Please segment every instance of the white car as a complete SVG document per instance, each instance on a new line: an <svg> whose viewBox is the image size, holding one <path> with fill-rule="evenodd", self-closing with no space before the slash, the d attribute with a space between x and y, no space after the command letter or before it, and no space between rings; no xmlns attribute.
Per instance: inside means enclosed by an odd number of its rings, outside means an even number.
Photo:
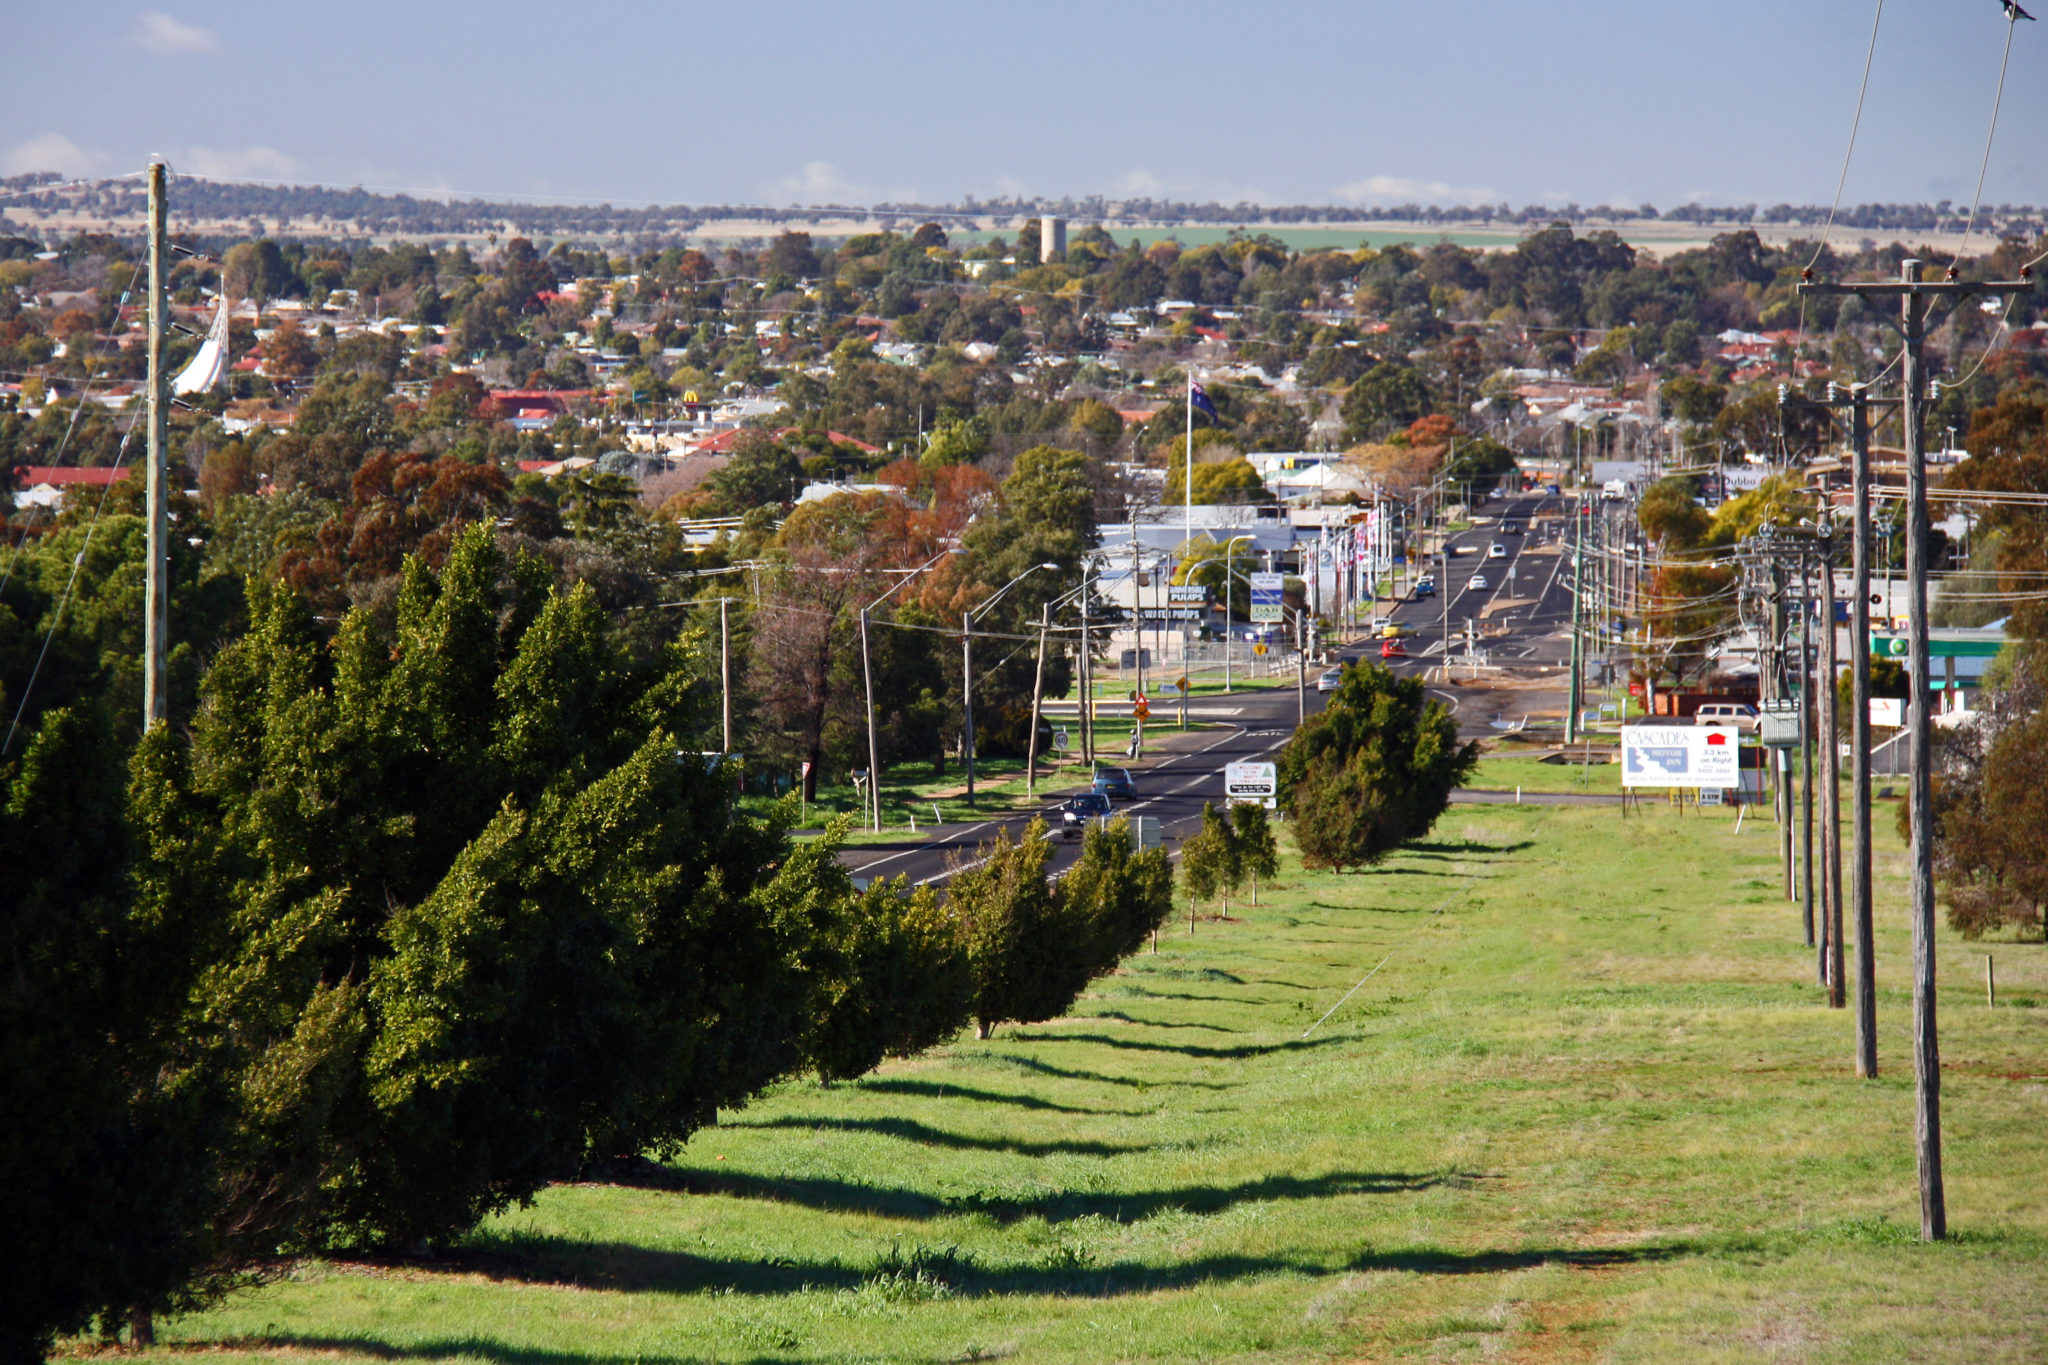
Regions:
<svg viewBox="0 0 2048 1365"><path fill-rule="evenodd" d="M1502 559L1507 557L1507 549L1504 544L1496 542L1490 545L1487 554L1488 559Z"/></svg>
<svg viewBox="0 0 2048 1365"><path fill-rule="evenodd" d="M1316 682L1316 691L1321 692L1334 692L1342 686L1342 668L1332 668L1319 675Z"/></svg>
<svg viewBox="0 0 2048 1365"><path fill-rule="evenodd" d="M1468 590L1486 590L1491 586L1484 574L1475 574L1468 580Z"/></svg>

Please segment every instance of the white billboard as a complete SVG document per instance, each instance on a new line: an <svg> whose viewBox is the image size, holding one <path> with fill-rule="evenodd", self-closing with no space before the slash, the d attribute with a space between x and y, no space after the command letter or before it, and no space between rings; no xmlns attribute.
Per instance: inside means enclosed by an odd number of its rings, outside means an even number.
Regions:
<svg viewBox="0 0 2048 1365"><path fill-rule="evenodd" d="M1231 798L1268 798L1277 796L1277 764L1270 762L1233 762L1225 766L1226 795Z"/></svg>
<svg viewBox="0 0 2048 1365"><path fill-rule="evenodd" d="M1634 725L1622 729L1623 786L1731 789L1739 786L1739 732L1735 727Z"/></svg>

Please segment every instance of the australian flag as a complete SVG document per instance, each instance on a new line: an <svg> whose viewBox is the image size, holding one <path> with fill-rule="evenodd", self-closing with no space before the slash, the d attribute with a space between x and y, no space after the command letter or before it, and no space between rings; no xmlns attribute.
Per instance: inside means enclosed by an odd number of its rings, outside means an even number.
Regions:
<svg viewBox="0 0 2048 1365"><path fill-rule="evenodd" d="M1207 394L1203 384L1193 382L1190 389L1190 400L1193 408L1203 413L1212 421L1220 424L1220 416Z"/></svg>

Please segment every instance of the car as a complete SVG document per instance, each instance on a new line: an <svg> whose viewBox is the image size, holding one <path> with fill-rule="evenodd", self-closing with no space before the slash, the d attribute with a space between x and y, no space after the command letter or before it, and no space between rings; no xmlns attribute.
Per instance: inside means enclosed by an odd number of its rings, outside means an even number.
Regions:
<svg viewBox="0 0 2048 1365"><path fill-rule="evenodd" d="M1501 534L1512 535L1518 535L1522 533L1522 528L1518 522L1510 520L1502 523L1500 528Z"/></svg>
<svg viewBox="0 0 2048 1365"><path fill-rule="evenodd" d="M1436 587L1433 581L1423 580L1415 585L1412 596L1417 599L1436 596Z"/></svg>
<svg viewBox="0 0 2048 1365"><path fill-rule="evenodd" d="M1393 622L1383 624L1380 633L1382 639L1400 639L1413 633L1412 628Z"/></svg>
<svg viewBox="0 0 2048 1365"><path fill-rule="evenodd" d="M1061 831L1064 838L1070 839L1080 837L1091 820L1108 818L1113 814L1110 800L1107 796L1092 792L1070 798L1059 806L1061 818Z"/></svg>
<svg viewBox="0 0 2048 1365"><path fill-rule="evenodd" d="M1468 590L1486 590L1491 585L1484 574L1473 574L1468 582Z"/></svg>
<svg viewBox="0 0 2048 1365"><path fill-rule="evenodd" d="M1507 548L1503 543L1495 542L1489 546L1487 553L1488 559L1502 559L1507 557Z"/></svg>
<svg viewBox="0 0 2048 1365"><path fill-rule="evenodd" d="M1741 730L1756 730L1759 725L1758 714L1754 707L1739 703L1704 703L1698 707L1694 715L1694 725L1732 725Z"/></svg>
<svg viewBox="0 0 2048 1365"><path fill-rule="evenodd" d="M1380 653L1382 659L1408 658L1408 650L1404 642L1399 639L1389 639L1382 642Z"/></svg>
<svg viewBox="0 0 2048 1365"><path fill-rule="evenodd" d="M1091 791L1108 799L1132 799L1136 797L1135 785L1129 769L1120 767L1103 767L1096 769Z"/></svg>
<svg viewBox="0 0 2048 1365"><path fill-rule="evenodd" d="M1342 668L1332 668L1320 674L1316 681L1316 691L1321 692L1333 692L1341 686L1343 672Z"/></svg>
<svg viewBox="0 0 2048 1365"><path fill-rule="evenodd" d="M1554 496L1560 494L1560 485L1554 482L1544 485L1543 492L1547 495Z"/></svg>

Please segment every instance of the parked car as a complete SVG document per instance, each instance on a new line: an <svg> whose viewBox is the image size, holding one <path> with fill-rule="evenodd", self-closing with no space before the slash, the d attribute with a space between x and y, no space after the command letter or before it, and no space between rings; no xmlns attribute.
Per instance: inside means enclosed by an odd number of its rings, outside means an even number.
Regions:
<svg viewBox="0 0 2048 1365"><path fill-rule="evenodd" d="M1388 639L1382 642L1380 653L1382 659L1408 658L1408 650L1404 642L1399 639Z"/></svg>
<svg viewBox="0 0 2048 1365"><path fill-rule="evenodd" d="M1091 792L1073 797L1061 804L1060 809L1062 837L1069 839L1078 838L1083 834L1090 820L1109 817L1112 813L1111 801L1107 796Z"/></svg>
<svg viewBox="0 0 2048 1365"><path fill-rule="evenodd" d="M1487 558L1492 559L1502 559L1507 557L1507 548L1503 543L1495 542L1488 547Z"/></svg>
<svg viewBox="0 0 2048 1365"><path fill-rule="evenodd" d="M1704 703L1694 712L1694 725L1732 725L1743 730L1754 730L1758 728L1759 718L1755 708L1742 703Z"/></svg>
<svg viewBox="0 0 2048 1365"><path fill-rule="evenodd" d="M1320 674L1316 681L1316 691L1321 692L1333 692L1341 686L1343 672L1342 668L1332 668Z"/></svg>
<svg viewBox="0 0 2048 1365"><path fill-rule="evenodd" d="M1136 794L1134 781L1129 769L1118 767L1103 767L1096 769L1092 785L1092 792L1108 799L1133 799Z"/></svg>
<svg viewBox="0 0 2048 1365"><path fill-rule="evenodd" d="M1488 589L1491 585L1484 574L1474 574L1468 581L1468 590L1480 591Z"/></svg>

